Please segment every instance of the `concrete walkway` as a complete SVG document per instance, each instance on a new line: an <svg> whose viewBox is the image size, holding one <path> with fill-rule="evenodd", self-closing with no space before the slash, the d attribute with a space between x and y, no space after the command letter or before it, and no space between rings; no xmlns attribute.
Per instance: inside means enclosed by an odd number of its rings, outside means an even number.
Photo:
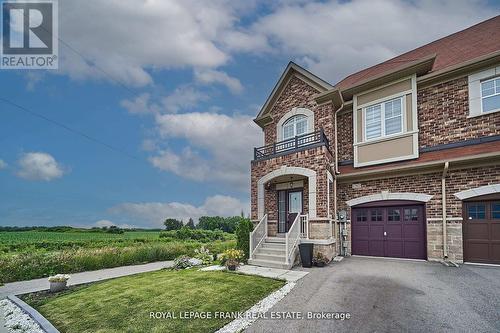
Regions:
<svg viewBox="0 0 500 333"><path fill-rule="evenodd" d="M70 274L71 278L68 282L69 286L104 280L124 276L153 271L160 270L160 269L173 266L173 261L164 261L138 265L117 267L113 268ZM33 292L45 290L49 289L49 283L47 278L41 278L32 280L8 283L0 288L0 299L4 298L8 295L16 295Z"/></svg>
<svg viewBox="0 0 500 333"><path fill-rule="evenodd" d="M239 267L237 271L242 274L255 275L271 278L278 279L286 280L288 282L296 282L308 274L308 272L304 271L291 270L272 268L262 267L250 265L245 265Z"/></svg>

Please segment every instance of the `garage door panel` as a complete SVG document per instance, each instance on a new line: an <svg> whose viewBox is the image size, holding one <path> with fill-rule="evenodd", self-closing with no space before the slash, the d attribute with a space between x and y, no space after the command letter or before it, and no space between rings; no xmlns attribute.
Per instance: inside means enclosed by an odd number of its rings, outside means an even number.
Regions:
<svg viewBox="0 0 500 333"><path fill-rule="evenodd" d="M384 256L384 241L382 240L371 240L369 243L369 254L366 255L379 256Z"/></svg>
<svg viewBox="0 0 500 333"><path fill-rule="evenodd" d="M422 233L422 225L418 225L413 224L409 225L405 225L404 227L403 238L408 239L418 239L419 241L420 237L419 237Z"/></svg>
<svg viewBox="0 0 500 333"><path fill-rule="evenodd" d="M357 238L362 239L368 239L369 237L369 226L367 225L353 225L353 229L352 232L357 235Z"/></svg>
<svg viewBox="0 0 500 333"><path fill-rule="evenodd" d="M467 232L469 240L470 239L489 239L489 225L486 223L484 223L470 222L467 227Z"/></svg>
<svg viewBox="0 0 500 333"><path fill-rule="evenodd" d="M426 247L424 206L420 205L410 205L402 203L400 206L383 206L379 207L375 206L367 208L353 208L352 217L352 254L363 255L394 257L420 259L426 259ZM367 232L366 225L368 225L368 235Z"/></svg>
<svg viewBox="0 0 500 333"><path fill-rule="evenodd" d="M405 241L404 246L404 253L406 257L413 258L420 258L426 254L424 253L423 253L420 241Z"/></svg>
<svg viewBox="0 0 500 333"><path fill-rule="evenodd" d="M500 220L498 219L500 212L500 202L497 198L489 199L464 202L463 209L463 225L462 225L464 244L464 261L483 263L500 264Z"/></svg>
<svg viewBox="0 0 500 333"><path fill-rule="evenodd" d="M490 246L488 242L478 242L468 241L467 244L468 250L470 255L468 259L473 261L476 260L480 261L489 258L489 248Z"/></svg>
<svg viewBox="0 0 500 333"><path fill-rule="evenodd" d="M385 252L385 256L392 257L404 257L403 242L401 241L395 241L387 240L385 244L386 245Z"/></svg>
<svg viewBox="0 0 500 333"><path fill-rule="evenodd" d="M369 241L367 240L359 240L357 241L352 243L352 252L360 255L369 255L370 251L369 250Z"/></svg>
<svg viewBox="0 0 500 333"><path fill-rule="evenodd" d="M379 240L383 240L384 234L384 226L382 225L370 225L369 231L369 235L370 239Z"/></svg>
<svg viewBox="0 0 500 333"><path fill-rule="evenodd" d="M491 240L494 241L500 241L500 223L495 223L491 224Z"/></svg>
<svg viewBox="0 0 500 333"><path fill-rule="evenodd" d="M401 224L397 225L389 225L391 224L387 225L385 229L387 234L388 239L399 239L403 238L403 227Z"/></svg>

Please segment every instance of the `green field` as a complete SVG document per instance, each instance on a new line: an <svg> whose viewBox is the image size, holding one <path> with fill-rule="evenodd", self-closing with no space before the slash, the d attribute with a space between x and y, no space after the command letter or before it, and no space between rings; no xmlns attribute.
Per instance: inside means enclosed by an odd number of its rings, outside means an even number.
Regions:
<svg viewBox="0 0 500 333"><path fill-rule="evenodd" d="M114 234L102 231L88 230L80 230L60 232L33 230L35 231L18 231L0 232L0 284L10 282L38 278L60 273L72 273L121 266L168 260L172 260L181 255L194 255L196 249L205 246L214 254L222 253L225 249L236 247L235 235L224 233L222 239L208 242L203 240L179 239L168 237L160 238L160 231L127 231L121 234ZM203 231L209 234L213 231Z"/></svg>

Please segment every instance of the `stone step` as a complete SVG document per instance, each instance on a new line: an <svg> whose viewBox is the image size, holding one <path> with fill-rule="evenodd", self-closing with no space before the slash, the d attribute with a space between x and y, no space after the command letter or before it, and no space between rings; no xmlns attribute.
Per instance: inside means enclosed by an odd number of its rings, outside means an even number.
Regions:
<svg viewBox="0 0 500 333"><path fill-rule="evenodd" d="M256 252L257 253L270 255L283 256L285 255L286 251L284 247L282 248L275 248L263 247L259 247Z"/></svg>
<svg viewBox="0 0 500 333"><path fill-rule="evenodd" d="M285 244L275 243L267 243L265 242L261 244L259 248L269 249L273 249L285 251L286 247Z"/></svg>
<svg viewBox="0 0 500 333"><path fill-rule="evenodd" d="M284 237L266 237L265 242L268 243L283 243L283 245L286 241Z"/></svg>
<svg viewBox="0 0 500 333"><path fill-rule="evenodd" d="M267 260L255 259L248 259L248 264L256 266L285 269L290 269L292 265L288 265L284 262L271 261Z"/></svg>
<svg viewBox="0 0 500 333"><path fill-rule="evenodd" d="M285 258L284 253L282 256L278 255L267 254L260 252L258 252L254 254L254 258L258 260L274 261L280 263L285 261Z"/></svg>

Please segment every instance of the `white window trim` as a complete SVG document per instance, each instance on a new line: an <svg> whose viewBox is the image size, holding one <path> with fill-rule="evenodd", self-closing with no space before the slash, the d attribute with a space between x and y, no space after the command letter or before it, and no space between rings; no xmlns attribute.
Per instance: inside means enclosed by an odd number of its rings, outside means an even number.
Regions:
<svg viewBox="0 0 500 333"><path fill-rule="evenodd" d="M487 80L500 76L500 66L497 66L473 73L468 76L468 85L469 107L469 113L467 117L470 118L482 116L486 116L500 111L500 109L486 112L483 112L482 103L482 94L481 83Z"/></svg>
<svg viewBox="0 0 500 333"><path fill-rule="evenodd" d="M279 141L292 139L293 138L300 135L304 135L308 133L309 125L309 120L307 116L299 114L300 115L295 115L289 118L284 122L282 126L283 130L283 135L280 139ZM306 124L306 126L305 133L299 134L297 132L298 117L302 118L299 120L305 120ZM287 138L284 137L285 133L284 128L289 125L289 122L292 121L293 119L293 134L291 137Z"/></svg>
<svg viewBox="0 0 500 333"><path fill-rule="evenodd" d="M484 111L483 108L483 99L486 98L500 95L500 92L498 93L495 92L494 94L486 96L483 96L482 84L491 81L495 82L495 80L500 79L500 75L498 76L492 77L484 80L480 80L479 86L481 99L480 98L481 115L485 115L494 113L500 111L500 107L489 111ZM495 83L494 86L494 90L496 91L495 87Z"/></svg>
<svg viewBox="0 0 500 333"><path fill-rule="evenodd" d="M310 133L314 132L314 112L306 108L299 107L295 107L291 109L291 110L281 117L276 126L276 142L283 141L283 124L289 119L294 116L299 115L303 115L307 116L308 127L306 133Z"/></svg>
<svg viewBox="0 0 500 333"><path fill-rule="evenodd" d="M406 103L405 94L398 94L397 97L386 98L380 102L374 103L367 105L362 108L363 112L363 119L366 121L363 121L363 143L370 142L382 139L391 138L405 133L405 125ZM401 131L387 135L386 132L386 127L385 123L387 118L385 116L385 103L389 102L398 98L401 102ZM381 105L381 134L380 136L368 139L367 136L367 129L366 114L367 108L377 105Z"/></svg>

